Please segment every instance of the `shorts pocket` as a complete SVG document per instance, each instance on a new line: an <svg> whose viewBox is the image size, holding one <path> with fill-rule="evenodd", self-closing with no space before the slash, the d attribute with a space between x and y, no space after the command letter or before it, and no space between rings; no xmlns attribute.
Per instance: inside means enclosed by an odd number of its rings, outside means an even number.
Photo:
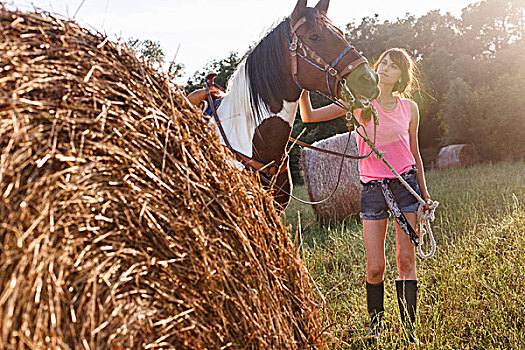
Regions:
<svg viewBox="0 0 525 350"><path fill-rule="evenodd" d="M413 186L413 185L417 184L417 175L415 172L414 174L410 174L407 180L407 182Z"/></svg>
<svg viewBox="0 0 525 350"><path fill-rule="evenodd" d="M413 174L407 181L407 182L413 190L414 189L419 195L420 193L419 187L416 174Z"/></svg>
<svg viewBox="0 0 525 350"><path fill-rule="evenodd" d="M365 184L361 183L360 186L360 194L362 195L364 195L369 194L373 187L371 184Z"/></svg>

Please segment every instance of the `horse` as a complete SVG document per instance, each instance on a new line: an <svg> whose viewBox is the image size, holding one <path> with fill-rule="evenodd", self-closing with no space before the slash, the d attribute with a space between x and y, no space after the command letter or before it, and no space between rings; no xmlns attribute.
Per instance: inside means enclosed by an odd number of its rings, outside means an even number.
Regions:
<svg viewBox="0 0 525 350"><path fill-rule="evenodd" d="M286 153L286 147L290 136L297 111L298 101L303 90L317 91L335 100L340 98L344 93L356 96L356 101L376 98L379 92L377 76L369 66L365 58L346 40L342 31L333 25L326 15L330 0L320 0L314 8L307 7L307 0L298 0L293 12L266 35L238 65L228 82L225 94L216 108L214 102L209 98L215 120L215 128L221 142L229 148L243 165L258 171L262 184L271 191L279 207L283 210L289 202L292 184Z"/></svg>

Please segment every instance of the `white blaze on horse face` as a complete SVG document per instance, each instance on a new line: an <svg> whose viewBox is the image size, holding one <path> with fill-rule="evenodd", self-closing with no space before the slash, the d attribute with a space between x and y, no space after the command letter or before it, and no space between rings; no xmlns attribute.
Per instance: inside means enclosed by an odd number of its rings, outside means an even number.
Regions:
<svg viewBox="0 0 525 350"><path fill-rule="evenodd" d="M292 126L294 122L298 105L298 101L292 102L283 101L283 109L277 113L272 113L269 108L265 103L261 101L258 115L254 117L251 103L250 82L246 73L245 60L239 64L236 71L229 82L227 92L217 110L220 121L229 143L236 151L240 152L248 157L252 158L252 144L255 131L260 122L272 116L278 116ZM222 144L226 145L217 126L214 126Z"/></svg>

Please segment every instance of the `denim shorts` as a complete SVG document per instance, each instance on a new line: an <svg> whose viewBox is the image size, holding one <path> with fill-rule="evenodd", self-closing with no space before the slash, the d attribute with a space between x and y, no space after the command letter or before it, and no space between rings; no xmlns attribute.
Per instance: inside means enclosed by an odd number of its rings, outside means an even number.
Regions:
<svg viewBox="0 0 525 350"><path fill-rule="evenodd" d="M379 220L388 218L390 215L389 209L384 197L381 187L381 181L374 180L367 183L361 182L360 192L361 196L360 203L361 207L360 212L360 218L367 220ZM397 178L389 179L382 180L387 182L395 198L399 208L403 212L416 212L420 204L417 199L413 196ZM417 169L414 167L400 176L420 195L420 192L417 181Z"/></svg>

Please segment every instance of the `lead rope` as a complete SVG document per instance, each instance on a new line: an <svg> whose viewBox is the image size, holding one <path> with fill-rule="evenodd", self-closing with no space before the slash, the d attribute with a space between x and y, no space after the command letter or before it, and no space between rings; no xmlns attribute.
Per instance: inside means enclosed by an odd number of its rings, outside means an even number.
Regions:
<svg viewBox="0 0 525 350"><path fill-rule="evenodd" d="M345 118L347 122L347 127L355 126L354 131L367 143L378 159L382 160L385 164L403 185L418 201L421 204L418 210L418 223L419 241L417 245L417 251L421 258L427 259L433 256L436 251L436 244L430 223L435 220L435 210L440 202L434 201L427 210L423 210L424 206L427 204L421 197L403 178L384 157L384 152L379 150L368 136L365 127L355 117L352 111L347 111ZM430 247L430 251L428 253L424 253L422 249L424 234L428 234ZM375 126L378 124L377 112L374 107L370 103ZM364 135L359 131L360 127L364 131Z"/></svg>

